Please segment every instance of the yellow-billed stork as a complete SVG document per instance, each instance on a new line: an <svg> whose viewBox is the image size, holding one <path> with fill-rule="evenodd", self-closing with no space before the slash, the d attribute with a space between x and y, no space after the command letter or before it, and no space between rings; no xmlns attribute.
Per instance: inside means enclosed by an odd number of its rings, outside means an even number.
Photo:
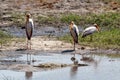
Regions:
<svg viewBox="0 0 120 80"><path fill-rule="evenodd" d="M27 49L29 49L28 44L30 40L30 50L31 48L31 38L33 33L34 25L32 17L31 19L31 15L32 14L28 13L26 15L26 26L25 27L27 39Z"/></svg>
<svg viewBox="0 0 120 80"><path fill-rule="evenodd" d="M76 26L72 20L69 27L70 29L70 33L73 39L74 43L74 51L75 49L75 44L78 44L78 42L79 30L77 26L77 24ZM75 54L74 52L74 57L71 58L72 62L73 60L75 64Z"/></svg>
<svg viewBox="0 0 120 80"><path fill-rule="evenodd" d="M75 44L78 43L79 30L77 26L77 24L76 26L72 20L69 27L70 27L70 33L73 39L74 43L74 51L75 49Z"/></svg>
<svg viewBox="0 0 120 80"><path fill-rule="evenodd" d="M89 27L84 30L82 34L82 38L83 38L96 32L99 32L100 30L99 26L97 24L93 24L95 25ZM92 37L91 35L91 39L92 41Z"/></svg>

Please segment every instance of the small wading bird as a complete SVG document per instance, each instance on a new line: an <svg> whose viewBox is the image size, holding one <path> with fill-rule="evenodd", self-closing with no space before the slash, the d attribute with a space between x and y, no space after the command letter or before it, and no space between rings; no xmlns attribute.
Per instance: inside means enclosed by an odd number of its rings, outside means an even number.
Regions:
<svg viewBox="0 0 120 80"><path fill-rule="evenodd" d="M27 38L27 49L32 49L31 48L31 39L33 31L34 25L32 17L31 19L31 15L32 14L28 13L26 15L26 25L25 27ZM28 46L29 45L30 45L30 48ZM28 44L28 43L29 43L29 44Z"/></svg>
<svg viewBox="0 0 120 80"><path fill-rule="evenodd" d="M75 49L75 44L78 44L78 42L79 30L77 26L75 25L73 21L72 20L69 27L70 29L70 33L73 39L74 43L74 51ZM74 57L71 58L72 61L74 61L74 63L78 61L75 61L75 54L74 52Z"/></svg>
<svg viewBox="0 0 120 80"><path fill-rule="evenodd" d="M86 36L91 35L91 40L92 42L92 35L90 34L96 33L94 32L99 32L100 30L99 26L97 24L93 24L95 25L89 27L84 30L82 34L82 38L86 37Z"/></svg>

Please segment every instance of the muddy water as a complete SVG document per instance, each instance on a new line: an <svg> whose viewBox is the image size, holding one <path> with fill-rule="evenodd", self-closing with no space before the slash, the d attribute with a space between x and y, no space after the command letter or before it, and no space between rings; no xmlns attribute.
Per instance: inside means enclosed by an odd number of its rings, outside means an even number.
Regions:
<svg viewBox="0 0 120 80"><path fill-rule="evenodd" d="M84 60L82 56L81 58L81 55L76 55L76 57L80 64L81 63L85 63L89 65L90 66L84 66L78 67L74 66L62 68L53 69L51 70L47 70L28 72L21 71L7 70L0 70L0 80L6 80L4 79L11 80L119 80L120 78L120 58L112 58L105 56L89 55L85 55L84 58L85 58ZM67 54L46 53L44 54L34 55L30 56L36 60L36 62L31 64L32 65L36 65L40 63L54 62L55 63L63 63L70 64L73 62L69 59L74 55L70 54L66 53ZM21 60L26 61L26 55L21 54L22 56L17 57L16 60ZM10 58L10 60L13 60L15 58ZM25 64L27 63L22 63Z"/></svg>

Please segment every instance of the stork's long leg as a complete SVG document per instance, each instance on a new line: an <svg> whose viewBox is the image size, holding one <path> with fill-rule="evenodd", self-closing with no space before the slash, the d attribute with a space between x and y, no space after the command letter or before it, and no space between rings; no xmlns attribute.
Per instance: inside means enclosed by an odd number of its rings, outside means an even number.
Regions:
<svg viewBox="0 0 120 80"><path fill-rule="evenodd" d="M75 41L74 43L74 51L75 49Z"/></svg>
<svg viewBox="0 0 120 80"><path fill-rule="evenodd" d="M27 43L26 49L28 49L28 40L25 42L27 42L26 45Z"/></svg>
<svg viewBox="0 0 120 80"><path fill-rule="evenodd" d="M75 53L74 51L74 57L73 55L74 59L76 59L75 56L76 52L75 47L75 40L74 43L74 49Z"/></svg>
<svg viewBox="0 0 120 80"><path fill-rule="evenodd" d="M27 41L26 45L27 43L26 49L30 49L31 51L31 40L27 40L26 43Z"/></svg>
<svg viewBox="0 0 120 80"><path fill-rule="evenodd" d="M31 49L31 39L30 41L30 51Z"/></svg>

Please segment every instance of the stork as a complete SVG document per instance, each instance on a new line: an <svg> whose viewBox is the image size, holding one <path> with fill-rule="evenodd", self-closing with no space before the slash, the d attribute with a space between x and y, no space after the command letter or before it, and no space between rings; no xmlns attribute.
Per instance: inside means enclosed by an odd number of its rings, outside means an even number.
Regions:
<svg viewBox="0 0 120 80"><path fill-rule="evenodd" d="M26 26L25 27L27 39L27 49L29 49L28 44L29 42L30 44L30 50L31 48L31 38L33 33L34 25L32 17L31 19L31 14L29 13L27 14L26 15Z"/></svg>
<svg viewBox="0 0 120 80"><path fill-rule="evenodd" d="M99 26L97 24L93 24L95 25L89 27L84 30L82 34L82 38L87 37L85 36L91 35L91 42L92 40L92 34L96 32L99 32L100 30Z"/></svg>
<svg viewBox="0 0 120 80"><path fill-rule="evenodd" d="M72 20L69 27L70 29L70 33L73 39L74 43L74 51L75 49L75 44L78 44L78 42L79 30L77 26L75 25L73 21ZM74 57L71 58L72 62L73 60L75 64L77 61L75 63L75 54L74 52Z"/></svg>
<svg viewBox="0 0 120 80"><path fill-rule="evenodd" d="M72 20L69 27L70 27L70 33L73 39L74 43L74 51L75 49L75 44L77 43L78 45L78 42L79 30L77 26L77 24L76 26Z"/></svg>

